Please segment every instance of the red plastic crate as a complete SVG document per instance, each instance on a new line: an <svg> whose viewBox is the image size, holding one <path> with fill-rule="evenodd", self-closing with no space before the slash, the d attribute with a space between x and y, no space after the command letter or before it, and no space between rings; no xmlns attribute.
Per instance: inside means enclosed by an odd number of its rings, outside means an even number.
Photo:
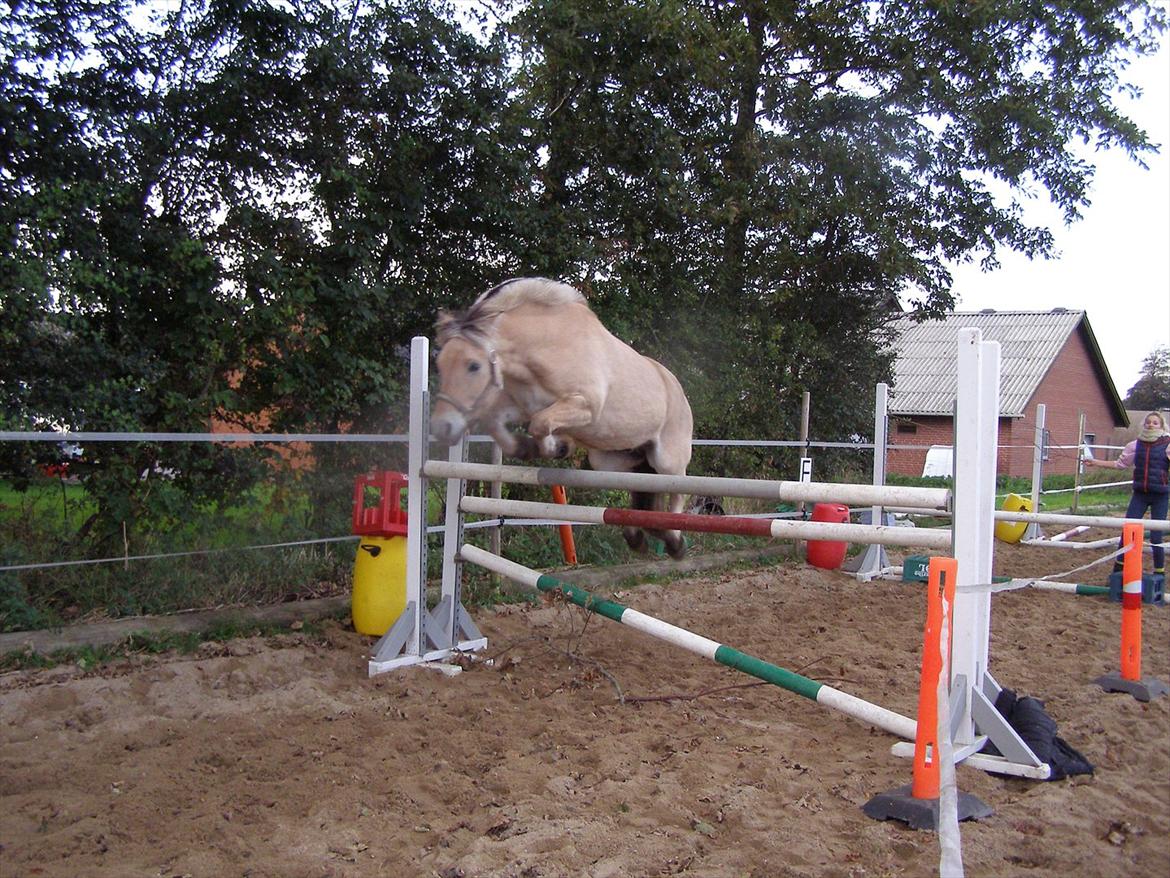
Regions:
<svg viewBox="0 0 1170 878"><path fill-rule="evenodd" d="M407 513L402 508L401 495L407 484L407 477L403 473L388 471L379 471L358 477L355 481L353 509L353 533L357 535L380 536L404 536L407 532ZM366 507L367 488L373 488L378 494L378 505Z"/></svg>

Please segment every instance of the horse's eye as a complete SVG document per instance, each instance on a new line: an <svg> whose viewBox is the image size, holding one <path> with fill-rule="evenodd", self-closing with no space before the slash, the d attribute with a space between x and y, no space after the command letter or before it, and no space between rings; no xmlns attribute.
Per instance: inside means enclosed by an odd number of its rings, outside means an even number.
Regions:
<svg viewBox="0 0 1170 878"><path fill-rule="evenodd" d="M481 365L478 361L473 361L468 364L467 368L469 372L473 373L477 372L481 369Z"/></svg>

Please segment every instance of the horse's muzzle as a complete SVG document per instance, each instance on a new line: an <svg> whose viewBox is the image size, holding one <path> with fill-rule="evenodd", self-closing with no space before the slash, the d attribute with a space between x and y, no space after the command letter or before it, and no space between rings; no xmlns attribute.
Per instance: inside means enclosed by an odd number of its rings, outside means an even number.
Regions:
<svg viewBox="0 0 1170 878"><path fill-rule="evenodd" d="M451 412L440 415L432 416L430 423L430 431L435 440L448 446L454 445L462 436L466 429L466 421L457 413Z"/></svg>

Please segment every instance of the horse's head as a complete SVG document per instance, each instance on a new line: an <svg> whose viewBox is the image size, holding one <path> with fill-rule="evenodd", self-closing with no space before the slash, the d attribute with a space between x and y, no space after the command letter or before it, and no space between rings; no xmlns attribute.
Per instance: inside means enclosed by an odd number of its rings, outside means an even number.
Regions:
<svg viewBox="0 0 1170 878"><path fill-rule="evenodd" d="M444 340L440 332L441 347L436 358L440 384L438 393L434 395L430 424L431 432L438 441L453 445L465 434L474 421L496 401L502 388L502 378L494 349L465 337L457 335Z"/></svg>

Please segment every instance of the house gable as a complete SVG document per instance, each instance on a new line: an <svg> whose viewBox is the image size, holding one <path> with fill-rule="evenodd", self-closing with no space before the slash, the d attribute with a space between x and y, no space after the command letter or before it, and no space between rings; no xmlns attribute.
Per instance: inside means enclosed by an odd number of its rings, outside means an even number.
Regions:
<svg viewBox="0 0 1170 878"><path fill-rule="evenodd" d="M1086 432L1102 443L1127 419L1084 312L1057 309L1047 312L983 312L950 314L941 320L915 324L907 318L900 318L891 404L891 442L898 447L890 453L889 471L911 475L920 474L929 444L951 445L950 409L958 386L954 353L959 328L981 328L986 339L1001 343L1000 409L998 470L1001 475L1028 476L1032 471L1037 403L1045 403L1049 446L1053 446L1043 467L1046 474L1074 472L1081 412L1086 416Z"/></svg>

